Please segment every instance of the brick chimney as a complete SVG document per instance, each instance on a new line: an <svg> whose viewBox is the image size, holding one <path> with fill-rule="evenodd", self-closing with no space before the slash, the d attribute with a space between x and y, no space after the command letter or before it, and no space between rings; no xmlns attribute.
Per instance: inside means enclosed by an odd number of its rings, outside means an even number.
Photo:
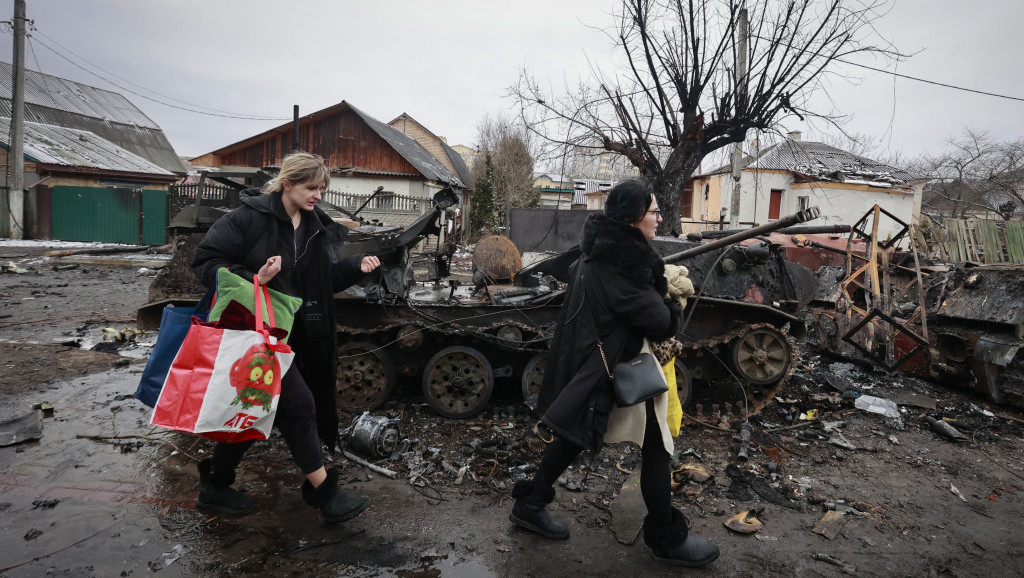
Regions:
<svg viewBox="0 0 1024 578"><path fill-rule="evenodd" d="M797 141L801 141L802 134L801 131L792 131L788 133L787 134L787 138L788 140Z"/></svg>

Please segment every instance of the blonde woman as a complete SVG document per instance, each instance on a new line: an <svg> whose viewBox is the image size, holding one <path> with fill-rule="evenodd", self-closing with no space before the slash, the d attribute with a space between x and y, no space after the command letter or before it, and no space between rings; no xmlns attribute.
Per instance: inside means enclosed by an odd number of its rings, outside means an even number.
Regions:
<svg viewBox="0 0 1024 578"><path fill-rule="evenodd" d="M320 156L298 151L284 158L278 175L260 190L249 189L241 193L241 206L222 216L211 228L199 245L191 267L207 287L216 283L216 271L223 266L247 280L257 275L260 283L303 300L288 341L297 355L293 367L282 377L282 391L275 421L305 478L301 496L310 505L319 508L326 523L342 522L356 516L367 506L370 498L341 491L338 486L338 471L325 468L321 443L334 450L338 429L334 398L335 371L337 362L333 296L380 266L378 257L359 255L341 259L336 256L348 230L332 220L317 205L330 182L330 173ZM235 470L252 441L235 444L216 444L212 457L199 463L200 489L197 507L235 514L249 513L255 506L253 499L230 487L235 478Z"/></svg>

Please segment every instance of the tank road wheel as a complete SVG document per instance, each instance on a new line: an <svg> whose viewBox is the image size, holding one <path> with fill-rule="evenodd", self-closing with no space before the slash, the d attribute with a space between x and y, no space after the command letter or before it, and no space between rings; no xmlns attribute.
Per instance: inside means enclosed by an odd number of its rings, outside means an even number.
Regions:
<svg viewBox="0 0 1024 578"><path fill-rule="evenodd" d="M494 374L490 363L482 353L472 347L452 346L441 350L429 360L423 374L423 393L428 404L439 414L445 417L461 419L470 417L480 412L490 399L494 388Z"/></svg>
<svg viewBox="0 0 1024 578"><path fill-rule="evenodd" d="M352 342L340 346L338 353L339 360L336 377L336 398L339 409L352 412L369 410L379 407L393 392L397 384L397 373L390 355L383 349L371 343L361 342Z"/></svg>
<svg viewBox="0 0 1024 578"><path fill-rule="evenodd" d="M525 366L522 375L522 392L524 400L527 400L534 395L538 394L546 367L547 357L547 353L541 352L532 356Z"/></svg>
<svg viewBox="0 0 1024 578"><path fill-rule="evenodd" d="M784 334L771 327L758 327L748 331L734 341L729 352L729 361L740 378L753 384L761 386L775 383L784 378L790 367L791 355L789 344Z"/></svg>

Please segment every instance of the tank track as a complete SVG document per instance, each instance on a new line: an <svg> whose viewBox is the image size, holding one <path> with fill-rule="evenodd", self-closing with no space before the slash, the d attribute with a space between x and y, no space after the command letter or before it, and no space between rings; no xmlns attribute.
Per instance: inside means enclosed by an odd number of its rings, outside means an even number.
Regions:
<svg viewBox="0 0 1024 578"><path fill-rule="evenodd" d="M683 345L683 350L687 357L709 350L717 357L717 349L727 347L730 342L741 337L748 332L760 328L767 328L777 331L787 337L785 343L789 353L789 366L779 380L765 385L755 385L748 382L743 383L743 387L747 394L747 417L759 414L765 407L782 389L788 380L793 364L793 348L788 338L788 333L768 323L756 323L742 326L715 336L693 341L684 341L680 339ZM727 416L727 420L743 419L744 399L731 402L737 413ZM720 416L708 415L701 411L699 415L693 418L710 423L717 423L721 420ZM718 362L725 364L724 360L719 359Z"/></svg>

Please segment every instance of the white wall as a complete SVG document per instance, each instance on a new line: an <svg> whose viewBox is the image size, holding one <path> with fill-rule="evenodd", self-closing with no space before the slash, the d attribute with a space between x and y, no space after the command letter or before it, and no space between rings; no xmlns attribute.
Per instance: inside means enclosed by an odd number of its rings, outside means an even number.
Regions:
<svg viewBox="0 0 1024 578"><path fill-rule="evenodd" d="M920 202L922 186L914 186L914 193L857 190L841 188L828 188L820 185L809 188L791 188L794 179L792 174L757 171L743 171L741 178L741 193L740 222L744 223L755 222L759 224L767 223L771 189L784 190L778 216L787 216L799 211L799 197L808 196L808 206L817 206L823 215L807 225L819 226L855 224L876 204L907 224L916 223ZM896 222L883 215L879 224L880 240L895 234L901 229ZM731 205L733 181L730 175L723 175L722 206L728 209Z"/></svg>
<svg viewBox="0 0 1024 578"><path fill-rule="evenodd" d="M378 186L383 186L384 190L399 195L421 198L431 198L438 188L430 185L423 179L413 179L366 175L356 176L332 176L329 190L347 193L363 194L367 195L373 193Z"/></svg>

